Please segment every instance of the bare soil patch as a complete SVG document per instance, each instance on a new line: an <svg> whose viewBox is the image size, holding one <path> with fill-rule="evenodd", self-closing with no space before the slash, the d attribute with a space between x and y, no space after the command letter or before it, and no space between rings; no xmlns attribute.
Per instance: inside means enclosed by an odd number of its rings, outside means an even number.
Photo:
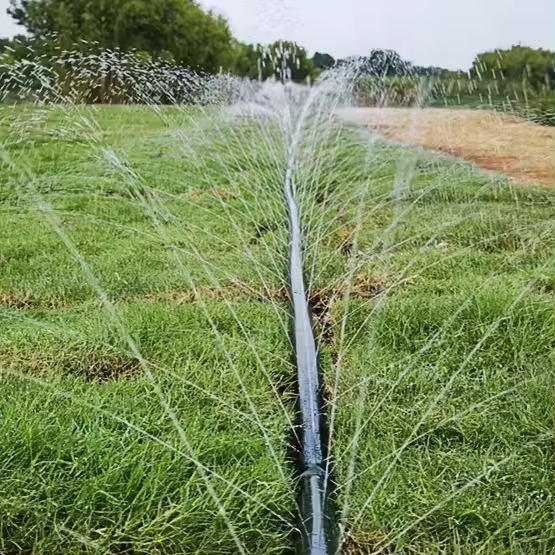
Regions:
<svg viewBox="0 0 555 555"><path fill-rule="evenodd" d="M42 300L27 294L8 293L0 291L0 308L25 310L42 309L57 309L67 307L67 303L61 299L46 299Z"/></svg>
<svg viewBox="0 0 555 555"><path fill-rule="evenodd" d="M138 360L131 358L124 354L116 353L97 352L84 349L78 349L65 351L46 351L39 349L20 350L16 349L0 351L0 360L4 367L13 369L23 374L28 371L39 378L50 373L53 369L57 369L67 375L82 379L87 382L104 383L114 382L123 379L129 379L141 372L141 366Z"/></svg>
<svg viewBox="0 0 555 555"><path fill-rule="evenodd" d="M272 300L279 302L283 302L288 300L288 293L286 287L267 289L256 286L250 286L247 284L236 283L228 286L216 287L199 287L194 290L175 290L156 292L134 298L136 300L146 303L169 302L176 305L217 300L238 301L248 301L257 300L262 302Z"/></svg>
<svg viewBox="0 0 555 555"><path fill-rule="evenodd" d="M483 169L503 173L513 182L530 185L555 186L554 158L555 150L555 128L532 123L515 116L484 110L429 108L420 109L410 108L345 108L338 111L338 117L348 123L365 126L387 139L444 152L468 161Z"/></svg>

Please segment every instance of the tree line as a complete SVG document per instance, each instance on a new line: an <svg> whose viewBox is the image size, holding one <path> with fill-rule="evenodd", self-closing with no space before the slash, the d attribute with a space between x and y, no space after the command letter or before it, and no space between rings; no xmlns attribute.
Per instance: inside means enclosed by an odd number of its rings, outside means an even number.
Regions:
<svg viewBox="0 0 555 555"><path fill-rule="evenodd" d="M299 82L315 79L320 72L303 47L289 41L278 41L269 45L244 44L233 37L226 19L210 11L203 10L195 0L11 0L7 13L19 24L25 27L27 34L10 39L0 39L0 47L4 62L67 50L79 50L85 53L109 49L136 53L143 58L189 68L198 72L214 73L225 72L247 77L266 79L270 77L287 78Z"/></svg>
<svg viewBox="0 0 555 555"><path fill-rule="evenodd" d="M196 0L10 0L9 15L19 24L25 27L27 34L11 39L0 39L3 63L39 54L78 49L86 53L101 49L116 49L125 52L136 52L145 58L209 73L226 72L254 79L281 78L301 82L312 81L323 71L352 62L356 58L334 59L330 54L319 52L310 57L302 46L289 41L278 41L270 45L245 44L233 37L226 19L210 11L203 10ZM469 71L452 72L439 67L422 67L405 60L395 51L374 49L368 55L356 59L359 75L374 78L429 77L445 80L522 83L532 91L555 90L555 52L515 45L510 49L482 53L476 57Z"/></svg>

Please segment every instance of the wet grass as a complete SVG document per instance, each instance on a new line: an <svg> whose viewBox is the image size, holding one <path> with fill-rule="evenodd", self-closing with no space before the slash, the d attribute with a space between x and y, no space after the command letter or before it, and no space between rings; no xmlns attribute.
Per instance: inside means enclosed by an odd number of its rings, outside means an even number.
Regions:
<svg viewBox="0 0 555 555"><path fill-rule="evenodd" d="M193 448L186 450L144 370L126 349L117 333L107 325L105 311L89 304L70 310L26 315L39 321L41 326L11 313L4 315L0 351L2 374L2 547L3 552L64 553L177 553L184 552L227 553L236 551L227 529L191 457L210 469L210 481L241 541L251 553L287 545L288 526L278 518L292 519L289 489L270 455L241 388L245 387L270 440L281 457L285 427L263 373L245 347L242 331L221 306L209 306L208 313L222 333L226 355L216 347L206 315L198 306L148 305L134 303L121 310L124 324L134 338L141 353ZM245 303L235 307L243 325L248 328L264 363L276 383L291 370L273 354L287 351L278 325L261 325L266 320L275 321L261 303ZM243 387L227 363L227 354L233 358Z"/></svg>
<svg viewBox="0 0 555 555"><path fill-rule="evenodd" d="M278 137L247 124L215 125L210 110L121 107L53 108L40 110L12 109L0 111L3 171L0 175L0 491L0 554L211 554L292 552L295 478L286 460L294 402L285 286L286 220L280 193L283 165ZM315 142L299 152L296 182L307 234L306 271L321 346L328 415L333 418L332 452L339 507L345 511L345 553L549 553L553 551L553 410L555 313L555 192L521 187L479 172L465 163L369 141L366 137L345 129L337 134L314 134Z"/></svg>
<svg viewBox="0 0 555 555"><path fill-rule="evenodd" d="M350 300L335 299L328 312L336 325L325 349L327 387L340 378L327 412L336 411L332 449L340 504L345 511L347 553L551 553L555 548L553 500L553 439L555 414L549 393L555 385L555 298L549 286L555 274L555 189L535 189L508 185L503 178L485 176L463 163L409 152L378 143L368 158L371 166L381 166L380 177L364 185L364 209L359 211L356 254L343 255L344 265L339 262L341 250L327 247L336 258L326 280L334 274L347 281L347 268L355 266ZM356 290L361 274L380 283L372 297L364 301ZM396 179L403 185L394 193L386 194ZM345 208L344 221L356 213L356 207ZM343 192L338 190L336 203L341 206Z"/></svg>
<svg viewBox="0 0 555 555"><path fill-rule="evenodd" d="M228 162L241 139L229 134L225 151L216 129L208 140L198 125L211 126L209 112L167 109L161 116L146 108L53 108L41 110L3 110L3 169L0 179L0 378L2 390L0 405L0 553L112 554L286 552L292 544L294 478L285 462L293 399L275 395L280 383L292 374L282 280L282 261L273 254L283 235L283 223L260 235L271 214L262 214L250 188L248 166L231 168ZM203 148L211 151L211 157L197 158Z"/></svg>

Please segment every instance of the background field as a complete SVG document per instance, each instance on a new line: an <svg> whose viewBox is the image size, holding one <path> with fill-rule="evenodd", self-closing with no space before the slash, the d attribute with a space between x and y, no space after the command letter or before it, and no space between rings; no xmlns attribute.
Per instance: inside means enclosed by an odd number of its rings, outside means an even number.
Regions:
<svg viewBox="0 0 555 555"><path fill-rule="evenodd" d="M66 554L287 553L293 549L295 513L295 478L288 456L294 407L286 290L287 223L280 192L285 163L283 136L259 121L235 120L206 108L55 107L2 109L0 199L0 377L4 394L0 402L0 553ZM306 230L306 271L321 349L338 506L346 525L347 553L551 553L555 547L552 452L555 313L555 189L513 185L501 176L486 175L464 162L376 141L364 133L340 126L302 145L296 181Z"/></svg>

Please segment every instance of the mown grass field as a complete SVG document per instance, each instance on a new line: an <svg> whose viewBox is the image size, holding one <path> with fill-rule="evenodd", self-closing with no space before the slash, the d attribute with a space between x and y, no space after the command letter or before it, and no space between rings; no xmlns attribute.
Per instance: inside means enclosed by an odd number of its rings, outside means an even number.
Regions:
<svg viewBox="0 0 555 555"><path fill-rule="evenodd" d="M242 192L248 178L239 168L226 176L218 161L198 167L179 147L178 131L200 135L190 118L196 114L169 111L163 119L147 109L107 108L81 115L97 119L100 129L73 129L80 115L53 109L27 135L4 137L12 165L2 166L1 311L2 420L0 553L238 553L230 528L249 552L265 552L288 545L293 506L292 479L283 459L291 403L272 392L291 371L285 315L236 285L244 283L263 292L272 276L264 276L266 249L249 246L257 252L258 267L243 256L243 243L257 234L245 207L254 210L260 200ZM220 202L224 190L237 197L236 202ZM55 223L41 203L55 210ZM65 132L57 138L48 134L55 128ZM108 308L100 299L99 290L109 298ZM29 121L31 115L18 113L17 120ZM76 257L60 236L72 243ZM223 288L225 299L218 299L218 288ZM98 284L88 278L82 262Z"/></svg>
<svg viewBox="0 0 555 555"><path fill-rule="evenodd" d="M280 193L284 166L282 137L246 121L228 122L212 110L124 107L9 108L1 110L0 246L0 553L51 554L290 553L294 546L295 478L287 457L294 403L286 292L287 221ZM339 511L347 522L346 553L550 553L555 549L553 460L555 296L555 189L519 187L458 162L377 142L346 128L335 134L310 134L298 158L297 185L307 235L306 272L319 335Z"/></svg>
<svg viewBox="0 0 555 555"><path fill-rule="evenodd" d="M399 176L399 159L410 168L396 198L386 197L385 206L367 197L368 217L362 217L353 260L360 261L352 280L351 297L347 304L335 300L329 318L333 325L329 347L330 364L326 384L338 384L328 411L336 410L334 446L341 504L348 503L354 552L373 553L379 549L396 553L551 553L555 547L553 500L554 481L552 452L555 415L550 398L554 386L555 332L555 190L511 186L502 179L486 177L464 163L427 158L381 145L376 155L385 161L380 175L373 179L372 194L385 192Z"/></svg>

